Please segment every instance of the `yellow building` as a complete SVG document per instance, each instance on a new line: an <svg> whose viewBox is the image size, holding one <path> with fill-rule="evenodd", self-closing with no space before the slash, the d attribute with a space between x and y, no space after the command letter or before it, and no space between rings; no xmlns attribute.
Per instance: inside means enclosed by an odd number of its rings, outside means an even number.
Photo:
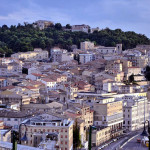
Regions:
<svg viewBox="0 0 150 150"><path fill-rule="evenodd" d="M16 53L11 55L12 58L20 59L29 60L36 60L47 59L48 57L48 51L45 51L39 48L35 48L37 49L34 49L34 51L22 52Z"/></svg>
<svg viewBox="0 0 150 150"><path fill-rule="evenodd" d="M92 131L92 146L95 146L93 147L98 146L103 143L111 139L111 131L110 127L98 127L97 129Z"/></svg>
<svg viewBox="0 0 150 150"><path fill-rule="evenodd" d="M114 98L110 97L100 97L98 98L97 98L93 106L94 112L95 110L94 117L94 125L97 126L101 126L108 127L108 125L111 129L111 133L112 137L118 136L118 135L122 134L123 130L122 128L123 124L123 110L122 101L115 101Z"/></svg>

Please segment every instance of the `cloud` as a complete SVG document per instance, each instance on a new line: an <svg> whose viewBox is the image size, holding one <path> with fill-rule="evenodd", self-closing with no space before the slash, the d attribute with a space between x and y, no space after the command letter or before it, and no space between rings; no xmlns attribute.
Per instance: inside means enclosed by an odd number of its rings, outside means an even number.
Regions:
<svg viewBox="0 0 150 150"><path fill-rule="evenodd" d="M124 31L133 30L139 33L147 34L150 38L149 32L150 33L149 25L150 23L150 0L95 0L91 2L91 0L78 0L74 1L72 0L59 0L55 1L51 0L27 0L23 1L17 0L9 1L11 0L5 0L0 7L0 25L6 24L8 25L21 23L26 22L32 23L33 22L40 19L43 20L48 20L52 21L56 23L59 22L64 25L68 23L72 24L88 24L93 27L97 27L103 28L108 27L113 29L120 28L124 30Z"/></svg>

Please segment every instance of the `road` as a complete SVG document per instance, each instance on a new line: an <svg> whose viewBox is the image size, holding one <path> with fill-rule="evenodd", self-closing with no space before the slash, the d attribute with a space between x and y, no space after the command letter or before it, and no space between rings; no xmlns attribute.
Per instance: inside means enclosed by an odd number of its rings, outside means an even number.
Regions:
<svg viewBox="0 0 150 150"><path fill-rule="evenodd" d="M141 133L142 133L142 129L139 130L134 132L131 132L127 134L127 135L115 142L104 148L103 150L117 150L115 149L120 150L147 150L148 148L143 146L143 145L140 144L136 142L136 140ZM92 148L92 150L96 150L98 148L96 147L97 148ZM124 146L123 147L119 149L120 146Z"/></svg>
<svg viewBox="0 0 150 150"><path fill-rule="evenodd" d="M141 137L139 135L135 137L125 145L122 149L123 150L148 150L148 147L145 146L141 143L137 143L137 141L136 141L138 137Z"/></svg>

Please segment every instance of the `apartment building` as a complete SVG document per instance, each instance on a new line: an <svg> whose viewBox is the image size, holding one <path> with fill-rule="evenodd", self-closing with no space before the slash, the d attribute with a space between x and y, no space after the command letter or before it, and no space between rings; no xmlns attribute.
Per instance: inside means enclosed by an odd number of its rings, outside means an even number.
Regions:
<svg viewBox="0 0 150 150"><path fill-rule="evenodd" d="M123 99L123 114L124 120L123 124L124 130L130 131L134 131L139 129L143 127L144 126L143 123L145 120L149 120L149 113L150 109L149 111L150 104L147 98L148 97L140 96L137 97L133 96L124 96Z"/></svg>
<svg viewBox="0 0 150 150"><path fill-rule="evenodd" d="M81 42L80 45L80 49L83 50L90 50L94 49L94 43L90 41L84 41L86 42Z"/></svg>
<svg viewBox="0 0 150 150"><path fill-rule="evenodd" d="M28 61L26 60L31 60L29 61L34 60L38 60L47 59L48 57L48 51L44 50L43 50L40 48L35 48L34 51L22 52L16 53L11 55L12 58L20 59Z"/></svg>
<svg viewBox="0 0 150 150"><path fill-rule="evenodd" d="M127 54L126 58L127 58L128 61L132 62L132 66L135 67L144 68L148 63L148 56L146 55L137 55L133 53L134 54Z"/></svg>
<svg viewBox="0 0 150 150"><path fill-rule="evenodd" d="M131 74L136 75L140 75L142 70L142 68L138 67L127 67L124 71L125 80L126 78L128 81L129 76L133 75Z"/></svg>
<svg viewBox="0 0 150 150"><path fill-rule="evenodd" d="M2 76L6 76L14 74L22 74L22 63L12 62L8 64L6 64L0 65L0 75Z"/></svg>
<svg viewBox="0 0 150 150"><path fill-rule="evenodd" d="M50 60L52 60L52 62L62 62L62 50L60 48L56 47L55 47L50 50L51 57L50 55Z"/></svg>
<svg viewBox="0 0 150 150"><path fill-rule="evenodd" d="M112 137L115 137L121 134L122 134L123 130L123 110L122 101L114 101L116 100L112 97L97 97L95 103L93 104L93 108L95 113L94 114L94 125L97 126L101 126L108 127L108 125L111 129L111 133Z"/></svg>
<svg viewBox="0 0 150 150"><path fill-rule="evenodd" d="M79 62L82 64L92 61L93 61L94 57L93 59L93 54L91 53L86 53L82 54L79 54Z"/></svg>
<svg viewBox="0 0 150 150"><path fill-rule="evenodd" d="M74 121L70 120L69 118L65 118L63 115L53 114L43 114L36 117L31 118L30 120L28 119L23 122L25 125L26 126L22 125L21 128L20 133L21 131L21 136L23 137L26 131L26 135L28 140L26 143L23 142L20 144L25 145L31 146L33 147L37 147L41 141L41 139L45 134L48 135L53 134L57 135L58 141L57 139L57 143L54 144L56 145L58 149L67 150L73 150L73 125Z"/></svg>
<svg viewBox="0 0 150 150"><path fill-rule="evenodd" d="M123 66L121 62L121 60L116 60L114 61L108 61L107 65L105 67L105 71L108 71L113 70L115 72L122 72L123 68Z"/></svg>
<svg viewBox="0 0 150 150"><path fill-rule="evenodd" d="M2 103L3 104L11 105L9 104L14 103L19 103L20 107L22 104L29 104L30 102L30 97L26 94L21 93L23 92L18 92L6 90L4 92L3 90L0 94L0 100Z"/></svg>

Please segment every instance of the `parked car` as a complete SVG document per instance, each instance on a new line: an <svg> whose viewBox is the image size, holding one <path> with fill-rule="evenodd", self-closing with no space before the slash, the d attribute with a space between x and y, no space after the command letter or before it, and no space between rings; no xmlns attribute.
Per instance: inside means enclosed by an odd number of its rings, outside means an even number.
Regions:
<svg viewBox="0 0 150 150"><path fill-rule="evenodd" d="M139 138L137 138L137 143L141 143L141 139Z"/></svg>
<svg viewBox="0 0 150 150"><path fill-rule="evenodd" d="M114 142L118 140L117 139L113 139Z"/></svg>

